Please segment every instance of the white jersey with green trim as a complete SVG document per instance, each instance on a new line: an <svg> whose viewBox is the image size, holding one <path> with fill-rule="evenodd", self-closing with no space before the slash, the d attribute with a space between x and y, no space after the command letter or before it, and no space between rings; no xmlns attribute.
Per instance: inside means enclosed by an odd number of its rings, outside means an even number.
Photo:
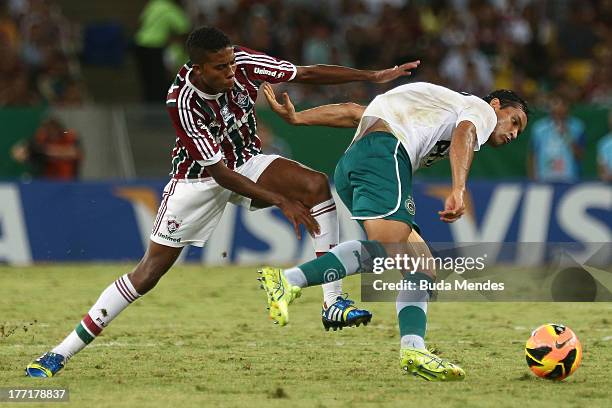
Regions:
<svg viewBox="0 0 612 408"><path fill-rule="evenodd" d="M438 160L448 157L453 131L461 121L471 121L476 128L477 142L473 150L478 151L481 145L487 141L496 126L497 118L494 109L482 99L472 95L459 93L444 87L429 83L419 82L399 86L375 98L367 107L363 114L352 143L363 137L378 119L384 120L394 135L401 141L410 158L413 172L422 167L428 167Z"/></svg>

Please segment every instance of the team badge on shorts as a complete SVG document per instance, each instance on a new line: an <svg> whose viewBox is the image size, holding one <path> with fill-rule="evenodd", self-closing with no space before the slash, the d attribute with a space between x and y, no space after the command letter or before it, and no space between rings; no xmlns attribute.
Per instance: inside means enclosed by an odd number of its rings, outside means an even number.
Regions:
<svg viewBox="0 0 612 408"><path fill-rule="evenodd" d="M410 196L406 199L404 204L406 209L411 216L414 216L415 214L415 204L413 198Z"/></svg>
<svg viewBox="0 0 612 408"><path fill-rule="evenodd" d="M177 219L173 216L169 216L167 220L167 230L169 234L172 234L176 232L179 228L181 224L181 221Z"/></svg>

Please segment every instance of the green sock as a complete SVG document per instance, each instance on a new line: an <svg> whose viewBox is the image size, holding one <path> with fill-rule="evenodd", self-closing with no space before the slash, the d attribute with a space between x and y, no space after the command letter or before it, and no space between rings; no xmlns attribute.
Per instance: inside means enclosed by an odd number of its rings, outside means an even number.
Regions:
<svg viewBox="0 0 612 408"><path fill-rule="evenodd" d="M407 306L400 310L398 316L400 332L401 337L408 335L416 335L422 338L425 337L427 318L425 311L421 307L415 306Z"/></svg>
<svg viewBox="0 0 612 408"><path fill-rule="evenodd" d="M426 331L427 321L427 306L430 295L429 291L417 289L413 290L404 290L399 293L396 303L396 307L400 332L400 342L402 348L411 347L409 348L425 349L424 339ZM425 280L431 283L432 279L427 275L421 272L411 274L405 274L405 280L413 282L419 287L420 280Z"/></svg>
<svg viewBox="0 0 612 408"><path fill-rule="evenodd" d="M296 267L285 270L284 275L290 284L302 287L312 286L334 281L344 278L345 276L366 271L372 271L372 260L377 257L384 257L386 254L384 247L376 241L360 241L354 240L341 243L326 254Z"/></svg>
<svg viewBox="0 0 612 408"><path fill-rule="evenodd" d="M297 267L303 272L303 273L307 281L307 286L321 285L321 284L338 280L344 278L346 275L346 269L338 257L331 252L329 252L311 261L305 263Z"/></svg>

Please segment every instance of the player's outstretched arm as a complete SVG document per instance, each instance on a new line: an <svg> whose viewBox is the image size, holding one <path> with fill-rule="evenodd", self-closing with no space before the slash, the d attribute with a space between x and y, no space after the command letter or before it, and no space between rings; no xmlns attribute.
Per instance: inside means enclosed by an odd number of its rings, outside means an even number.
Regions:
<svg viewBox="0 0 612 408"><path fill-rule="evenodd" d="M228 168L222 161L206 167L206 170L220 186L244 196L279 207L293 225L296 234L299 240L301 236L299 225L303 224L312 236L320 232L318 223L313 217L308 208L298 201L290 200L282 195L266 189L255 183L248 178Z"/></svg>
<svg viewBox="0 0 612 408"><path fill-rule="evenodd" d="M278 103L273 88L266 82L263 86L263 92L272 110L287 122L293 125L315 125L335 127L357 127L366 107L352 102L346 103L324 105L306 110L297 112L287 93L283 93L282 98L282 103Z"/></svg>
<svg viewBox="0 0 612 408"><path fill-rule="evenodd" d="M380 70L361 70L342 66L330 65L324 65L298 66L296 75L292 82L316 84L338 84L357 81L366 81L378 83L384 83L392 81L400 77L411 75L410 71L417 68L420 63L420 60L410 62L391 68Z"/></svg>
<svg viewBox="0 0 612 408"><path fill-rule="evenodd" d="M472 122L466 121L462 121L456 127L452 135L449 157L451 165L452 181L452 191L445 201L445 207L443 211L439 211L440 219L445 222L451 223L459 219L463 214L465 210L463 196L465 191L467 178L473 157L474 153L474 147L477 142L476 128Z"/></svg>

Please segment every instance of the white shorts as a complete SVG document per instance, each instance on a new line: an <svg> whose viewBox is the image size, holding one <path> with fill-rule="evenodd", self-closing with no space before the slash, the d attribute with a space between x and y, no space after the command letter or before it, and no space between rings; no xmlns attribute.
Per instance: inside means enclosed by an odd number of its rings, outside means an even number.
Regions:
<svg viewBox="0 0 612 408"><path fill-rule="evenodd" d="M165 186L157 216L155 220L150 239L159 244L172 247L183 247L187 245L202 247L216 228L228 203L242 206L252 210L258 209L251 206L251 199L238 194L218 185L212 177L199 180L179 180L173 179ZM255 182L272 162L282 156L260 154L253 157L239 167L235 171Z"/></svg>

